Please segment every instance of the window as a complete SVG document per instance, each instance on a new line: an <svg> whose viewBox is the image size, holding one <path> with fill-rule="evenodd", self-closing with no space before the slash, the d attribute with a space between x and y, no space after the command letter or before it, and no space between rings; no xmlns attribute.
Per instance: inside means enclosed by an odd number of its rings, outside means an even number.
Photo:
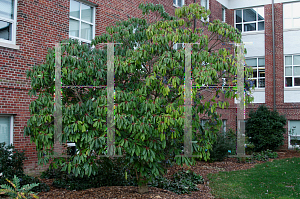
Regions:
<svg viewBox="0 0 300 199"><path fill-rule="evenodd" d="M184 43L177 43L173 45L173 49L176 50L178 50L184 48L185 44L184 46Z"/></svg>
<svg viewBox="0 0 300 199"><path fill-rule="evenodd" d="M223 6L222 8L222 22L225 22L225 16L226 10Z"/></svg>
<svg viewBox="0 0 300 199"><path fill-rule="evenodd" d="M0 116L0 143L5 142L7 146L13 143L13 116Z"/></svg>
<svg viewBox="0 0 300 199"><path fill-rule="evenodd" d="M265 86L265 58L252 58L250 59L246 59L246 64L251 67L252 67L253 71L253 76L252 81L253 79L253 83L255 86L255 88L264 88Z"/></svg>
<svg viewBox="0 0 300 199"><path fill-rule="evenodd" d="M285 4L283 5L284 25L284 29L295 28L300 28L300 11L299 13L300 7L300 2L296 2L294 3Z"/></svg>
<svg viewBox="0 0 300 199"><path fill-rule="evenodd" d="M0 0L0 42L15 44L16 30L16 0Z"/></svg>
<svg viewBox="0 0 300 199"><path fill-rule="evenodd" d="M300 145L300 121L298 121L294 120L296 121L291 121L287 122L289 123L289 139L288 144L289 142L289 147L295 146L299 147Z"/></svg>
<svg viewBox="0 0 300 199"><path fill-rule="evenodd" d="M209 7L209 3L208 5L209 1L207 0L201 0L201 6L205 7L206 11Z"/></svg>
<svg viewBox="0 0 300 199"><path fill-rule="evenodd" d="M70 9L69 30L69 37L72 38L77 39L84 42L90 43L93 38L94 38L95 32L95 8L74 0L70 0Z"/></svg>
<svg viewBox="0 0 300 199"><path fill-rule="evenodd" d="M235 10L235 24L236 28L240 30L241 32L256 31L260 31L264 30L264 7L259 7L255 8L251 8L247 9Z"/></svg>
<svg viewBox="0 0 300 199"><path fill-rule="evenodd" d="M300 55L288 55L290 56L285 56L285 87L293 87L300 86Z"/></svg>
<svg viewBox="0 0 300 199"><path fill-rule="evenodd" d="M184 4L184 0L173 0L173 5L176 7L182 7Z"/></svg>

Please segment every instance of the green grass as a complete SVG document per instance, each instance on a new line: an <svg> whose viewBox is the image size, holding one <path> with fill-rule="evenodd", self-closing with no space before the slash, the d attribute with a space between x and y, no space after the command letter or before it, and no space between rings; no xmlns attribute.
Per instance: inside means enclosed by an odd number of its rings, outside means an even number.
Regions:
<svg viewBox="0 0 300 199"><path fill-rule="evenodd" d="M276 160L257 165L253 169L235 171L227 172L220 172L216 174L209 174L208 177L210 182L209 186L210 186L212 190L212 194L217 198L228 198L232 199L239 198L249 198L253 199L264 198L293 199L300 198L300 158L293 158L287 159Z"/></svg>

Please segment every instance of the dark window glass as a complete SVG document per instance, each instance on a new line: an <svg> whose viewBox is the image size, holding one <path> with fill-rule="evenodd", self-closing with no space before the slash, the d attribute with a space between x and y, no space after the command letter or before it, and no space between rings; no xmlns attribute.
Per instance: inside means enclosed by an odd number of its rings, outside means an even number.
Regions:
<svg viewBox="0 0 300 199"><path fill-rule="evenodd" d="M8 40L12 40L12 24L7 22L1 21L0 22L0 38L3 39Z"/></svg>
<svg viewBox="0 0 300 199"><path fill-rule="evenodd" d="M242 32L242 24L236 24L236 28Z"/></svg>
<svg viewBox="0 0 300 199"><path fill-rule="evenodd" d="M292 87L292 77L286 77L286 87Z"/></svg>
<svg viewBox="0 0 300 199"><path fill-rule="evenodd" d="M253 9L244 9L243 12L243 22L247 22L256 21L256 11Z"/></svg>
<svg viewBox="0 0 300 199"><path fill-rule="evenodd" d="M244 24L244 29L245 33L247 31L256 31L256 23L252 23L250 24Z"/></svg>
<svg viewBox="0 0 300 199"><path fill-rule="evenodd" d="M294 86L300 86L300 78L299 77L295 77L294 80Z"/></svg>
<svg viewBox="0 0 300 199"><path fill-rule="evenodd" d="M265 86L265 79L259 79L259 81L258 79L259 83L258 87L260 88L264 88Z"/></svg>
<svg viewBox="0 0 300 199"><path fill-rule="evenodd" d="M264 24L264 22L259 22L258 25L258 30L264 30L265 29Z"/></svg>
<svg viewBox="0 0 300 199"><path fill-rule="evenodd" d="M242 21L242 10L236 10L236 23L241 23Z"/></svg>

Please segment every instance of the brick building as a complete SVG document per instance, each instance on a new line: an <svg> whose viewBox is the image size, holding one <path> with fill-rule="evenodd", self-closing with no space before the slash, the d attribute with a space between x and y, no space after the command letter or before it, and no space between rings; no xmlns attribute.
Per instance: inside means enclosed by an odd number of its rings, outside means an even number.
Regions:
<svg viewBox="0 0 300 199"><path fill-rule="evenodd" d="M25 163L25 170L29 172L38 169L36 156L35 145L30 143L30 139L24 136L23 129L29 118L29 104L32 99L27 95L30 88L30 82L26 77L26 70L35 65L43 63L48 48L53 47L55 42L70 38L75 38L85 42L90 42L95 36L105 32L107 26L118 20L123 20L132 17L141 17L143 13L137 8L142 1L157 4L163 4L167 12L173 15L176 7L195 2L193 0L155 0L48 0L0 0L0 141L14 144L17 149L25 149L28 159ZM244 41L253 42L253 45L246 45L248 52L246 56L248 62L258 69L258 77L256 77L257 87L254 93L255 101L252 107L256 107L263 102L273 109L275 99L276 107L281 113L286 114L289 121L287 128L295 127L300 130L300 123L297 109L299 105L299 100L300 70L297 74L297 65L300 60L297 55L300 51L296 35L300 33L300 16L295 10L299 3L285 0L276 0L275 6L275 68L276 72L275 85L275 98L273 94L273 53L272 8L271 1L261 0L195 0L211 10L210 20L219 19L239 28L242 32ZM228 110L229 114L224 114L224 125L236 129L235 105L231 102L232 106ZM288 148L288 134L286 134L285 148Z"/></svg>

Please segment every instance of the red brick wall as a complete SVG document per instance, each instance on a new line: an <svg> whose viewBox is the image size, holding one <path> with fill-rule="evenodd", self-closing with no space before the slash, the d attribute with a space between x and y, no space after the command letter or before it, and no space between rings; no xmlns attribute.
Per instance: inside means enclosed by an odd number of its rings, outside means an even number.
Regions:
<svg viewBox="0 0 300 199"><path fill-rule="evenodd" d="M23 130L30 116L29 107L30 101L34 99L28 97L28 91L30 88L30 80L26 79L26 70L35 65L43 63L45 57L47 52L48 48L53 47L54 43L69 38L69 0L63 0L47 1L43 0L39 1L18 0L17 13L17 25L16 44L21 48L17 50L1 47L0 48L0 114L14 114L14 144L17 149L26 149L26 155L29 159L25 163L25 170L29 172L38 169L35 145L30 143L29 137L24 137ZM90 2L97 4L96 13L96 36L105 32L105 28L117 20L124 20L130 17L142 17L142 12L138 9L138 5L143 2L162 3L170 14L174 14L173 1L151 0L100 0L91 0ZM152 15L150 19L154 20L156 18Z"/></svg>

